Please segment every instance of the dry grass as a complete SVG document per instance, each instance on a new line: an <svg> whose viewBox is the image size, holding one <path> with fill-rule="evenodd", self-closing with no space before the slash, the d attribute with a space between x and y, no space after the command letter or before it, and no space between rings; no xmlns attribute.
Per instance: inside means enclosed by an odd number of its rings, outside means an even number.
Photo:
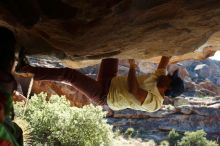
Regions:
<svg viewBox="0 0 220 146"><path fill-rule="evenodd" d="M119 136L115 138L113 144L114 142L114 146L157 146L157 144L152 140L147 141L143 141L140 139L129 138L127 139L122 136Z"/></svg>

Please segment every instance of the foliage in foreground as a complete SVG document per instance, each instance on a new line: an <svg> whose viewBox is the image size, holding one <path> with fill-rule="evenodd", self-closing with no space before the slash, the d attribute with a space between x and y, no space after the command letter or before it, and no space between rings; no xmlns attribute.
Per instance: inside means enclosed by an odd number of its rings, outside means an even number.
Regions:
<svg viewBox="0 0 220 146"><path fill-rule="evenodd" d="M191 132L186 132L185 131L184 136L182 136L174 130L170 131L170 132L168 136L168 140L171 146L218 146L218 144L216 142L207 140L206 138L206 134L203 130L199 130Z"/></svg>
<svg viewBox="0 0 220 146"><path fill-rule="evenodd" d="M31 132L32 138L36 142L32 145L41 143L42 144L53 145L60 146L58 145L71 146L92 146L111 145L111 140L113 136L112 127L105 122L107 121L103 118L107 113L103 112L101 107L95 107L91 105L85 106L82 108L70 107L70 104L66 101L64 97L55 96L51 96L50 101L45 101L46 94L42 93L41 94L35 95L30 100L27 108L23 118L29 122L31 127ZM21 116L23 112L21 105L17 104L15 109L18 110L17 114Z"/></svg>
<svg viewBox="0 0 220 146"><path fill-rule="evenodd" d="M53 145L58 146L102 146L108 145L112 146L112 142L111 140L113 136L112 127L106 123L106 120L102 117L105 117L106 113L102 111L102 107L95 107L91 105L81 108L71 107L64 97L54 96L51 97L49 102L45 101L46 94L42 93L33 96L28 105L25 114L24 111L24 107L19 103L15 105L16 114L21 120L22 126L25 120L29 122L30 128L26 131L30 131L30 136L26 139L31 139L27 143L31 142L30 146L31 145L37 145L41 144L51 146ZM206 139L206 134L203 130L199 130L194 132L185 132L184 135L178 133L173 129L168 136L168 141L162 141L160 145L167 146L219 146L214 142ZM134 133L134 129L128 128L124 135L128 141L141 144L144 142L134 141L130 138ZM115 145L124 145L119 143Z"/></svg>

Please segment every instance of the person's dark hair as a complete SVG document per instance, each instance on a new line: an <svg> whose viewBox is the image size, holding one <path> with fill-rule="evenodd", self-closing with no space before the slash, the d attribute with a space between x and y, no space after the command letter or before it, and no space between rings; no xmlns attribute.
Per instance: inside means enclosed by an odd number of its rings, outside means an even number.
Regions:
<svg viewBox="0 0 220 146"><path fill-rule="evenodd" d="M184 92L184 83L182 79L178 76L178 70L177 70L172 74L174 75L167 75L170 76L171 80L172 80L170 85L169 89L166 90L165 95L166 96L173 98L174 98L180 95Z"/></svg>
<svg viewBox="0 0 220 146"><path fill-rule="evenodd" d="M12 66L13 61L14 63L15 53L15 48L16 40L14 35L12 31L7 28L0 26L0 70L5 71L10 70Z"/></svg>

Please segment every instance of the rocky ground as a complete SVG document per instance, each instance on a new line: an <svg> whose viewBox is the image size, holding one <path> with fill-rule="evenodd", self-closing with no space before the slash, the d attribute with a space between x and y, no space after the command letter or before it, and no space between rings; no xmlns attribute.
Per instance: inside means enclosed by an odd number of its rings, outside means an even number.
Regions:
<svg viewBox="0 0 220 146"><path fill-rule="evenodd" d="M119 138L118 136L115 140L114 138L114 142L113 145L116 146L156 146L157 144L152 140L143 141L142 139L138 138L139 139L131 138L127 139L121 136Z"/></svg>
<svg viewBox="0 0 220 146"><path fill-rule="evenodd" d="M125 132L129 128L133 128L135 132L134 133L135 136L140 138L143 140L147 140L152 139L157 141L161 141L167 137L168 133L171 129L176 129L177 132L183 133L186 131L193 131L203 129L207 132L209 139L218 140L220 137L220 98L207 97L202 99L200 98L187 98L190 104L180 105L183 103L177 101L175 106L169 105L164 106L162 109L154 113L140 112L142 111L127 110L115 112L112 112L111 116L108 118L108 122L114 126L114 129L119 129Z"/></svg>

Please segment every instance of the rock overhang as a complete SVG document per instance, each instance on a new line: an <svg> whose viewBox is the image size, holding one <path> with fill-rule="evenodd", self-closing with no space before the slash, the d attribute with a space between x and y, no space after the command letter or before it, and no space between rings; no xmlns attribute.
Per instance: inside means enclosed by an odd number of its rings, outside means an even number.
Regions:
<svg viewBox="0 0 220 146"><path fill-rule="evenodd" d="M109 57L115 57L123 59L131 58L140 59L146 59L152 62L158 62L158 56L165 55L170 55L175 56L172 61L173 62L190 59L204 59L213 54L215 50L220 50L220 1L216 0L206 0L202 1L194 0L108 0L104 1L99 0L47 0L49 1L39 0L19 1L9 0L11 3L3 2L1 4L0 24L13 30L16 34L19 45L25 47L29 56L41 59L43 54L51 58L56 57L62 63L70 67L82 66L89 63L97 63L99 59Z"/></svg>

